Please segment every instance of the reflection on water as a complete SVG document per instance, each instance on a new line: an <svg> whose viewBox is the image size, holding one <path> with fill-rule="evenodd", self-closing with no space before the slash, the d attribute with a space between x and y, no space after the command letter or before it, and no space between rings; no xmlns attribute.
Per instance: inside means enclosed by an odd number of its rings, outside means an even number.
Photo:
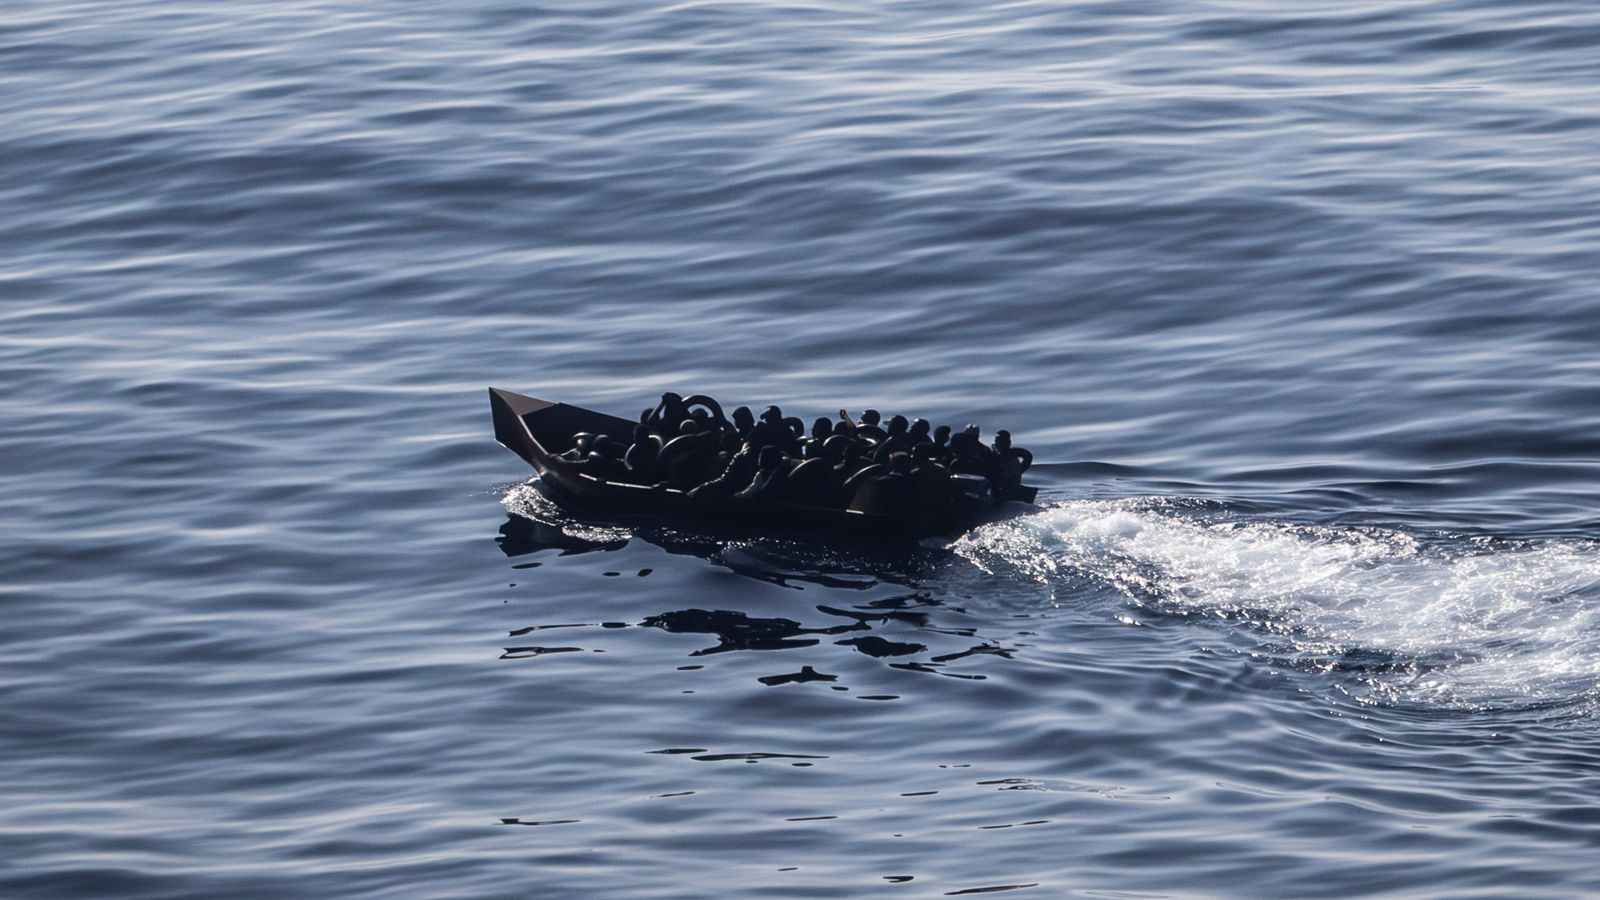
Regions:
<svg viewBox="0 0 1600 900"><path fill-rule="evenodd" d="M691 658L735 651L775 651L814 647L831 637L831 643L906 671L981 680L985 675L942 671L951 663L981 654L1010 659L1009 651L993 642L937 652L926 642L858 633L892 625L899 631L925 632L944 645L950 637L972 637L975 630L942 622L935 613L944 605L925 590L877 597L849 606L821 604L813 608L825 618L811 626L789 618L753 615L744 611L691 608L670 610L647 616L636 625L676 634L715 635L717 643L690 651ZM559 555L617 551L636 537L672 554L695 555L734 574L785 588L800 582L828 589L859 592L884 585L898 574L888 572L800 570L823 559L836 566L842 561L801 545L748 542L733 549L712 536L687 534L658 524L623 533L605 530L550 507L540 508L550 520L533 519L513 512L502 525L497 541L508 557L555 550ZM798 671L759 676L758 682L770 686L839 681L839 675L818 672L807 664ZM526 645L505 648L502 659L526 659L558 653L581 652L583 647ZM624 628L626 623L608 622L584 625L567 623L528 625L509 631L512 638L553 629ZM905 566L905 557L881 558L858 553L849 561L858 566L893 563Z"/></svg>
<svg viewBox="0 0 1600 900"><path fill-rule="evenodd" d="M807 629L790 620L774 618L751 618L740 612L693 610L683 610L650 617L640 624L646 627L653 627L676 633L701 633L716 634L721 641L715 646L695 651L693 657L734 650L778 650L817 645L817 639L797 639L798 634L831 633L830 629Z"/></svg>

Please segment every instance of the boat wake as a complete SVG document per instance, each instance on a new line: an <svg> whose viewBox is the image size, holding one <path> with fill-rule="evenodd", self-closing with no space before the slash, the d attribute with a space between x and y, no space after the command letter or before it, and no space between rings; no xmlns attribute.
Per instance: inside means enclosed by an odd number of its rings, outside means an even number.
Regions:
<svg viewBox="0 0 1600 900"><path fill-rule="evenodd" d="M1336 673L1336 688L1360 702L1409 707L1480 710L1600 711L1600 542L1573 539L1533 541L1420 535L1392 528L1335 526L1244 519L1214 503L1163 498L1063 501L1030 515L978 528L948 545L950 552L992 577L1038 584L1058 604L1111 593L1126 603L1119 618L1176 616L1213 623L1240 637L1241 650L1296 669ZM567 552L614 548L636 534L626 528L588 523L568 515L529 483L514 487L502 497L508 513L538 533L502 535L508 553L551 547ZM798 550L774 570L790 573L852 568L835 556L807 557ZM739 571L742 551L707 538L704 551Z"/></svg>
<svg viewBox="0 0 1600 900"><path fill-rule="evenodd" d="M1026 518L978 529L954 543L951 549L986 572L1036 580L1060 603L1083 591L1109 587L1141 610L1214 620L1244 636L1248 649L1298 666L1351 672L1352 683L1339 685L1362 702L1468 709L1594 708L1600 697L1600 542L1573 540L1522 542L1480 538L1426 539L1395 529L1316 526L1222 518L1220 508L1191 500L1064 501Z"/></svg>

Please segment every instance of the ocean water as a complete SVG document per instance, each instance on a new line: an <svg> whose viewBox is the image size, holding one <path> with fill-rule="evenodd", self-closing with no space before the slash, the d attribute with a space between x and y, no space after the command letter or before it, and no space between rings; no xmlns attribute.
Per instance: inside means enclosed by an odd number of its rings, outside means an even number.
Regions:
<svg viewBox="0 0 1600 900"><path fill-rule="evenodd" d="M0 896L12 897L423 896L653 897L1034 896L1575 896L1600 894L1600 10L1577 2L724 2L361 4L337 0L226 3L11 0L0 20ZM490 435L488 384L630 416L668 388L810 416L865 407L1010 430L1038 456L1039 512L943 543L900 550L698 533L678 523L597 523L556 508Z"/></svg>

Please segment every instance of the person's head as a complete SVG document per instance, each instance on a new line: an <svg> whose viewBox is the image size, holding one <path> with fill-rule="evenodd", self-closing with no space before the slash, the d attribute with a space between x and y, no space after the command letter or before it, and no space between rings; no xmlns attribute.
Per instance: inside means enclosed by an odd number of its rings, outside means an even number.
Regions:
<svg viewBox="0 0 1600 900"><path fill-rule="evenodd" d="M826 417L819 417L814 420L811 430L811 436L815 439L820 440L824 440L833 434L833 425L831 420Z"/></svg>
<svg viewBox="0 0 1600 900"><path fill-rule="evenodd" d="M770 405L766 407L761 415L761 420L770 425L781 425L783 418L781 410L777 405Z"/></svg>
<svg viewBox="0 0 1600 900"><path fill-rule="evenodd" d="M679 394L669 391L663 393L661 399L661 404L665 407L670 408L681 405L684 401Z"/></svg>
<svg viewBox="0 0 1600 900"><path fill-rule="evenodd" d="M842 435L835 434L824 441L822 445L823 456L837 464L845 461L850 449L850 439Z"/></svg>
<svg viewBox="0 0 1600 900"><path fill-rule="evenodd" d="M652 436L649 428L641 424L634 427L633 440L635 444L641 444L649 442Z"/></svg>
<svg viewBox="0 0 1600 900"><path fill-rule="evenodd" d="M586 454L592 449L595 438L594 434L586 432L579 432L574 437L574 447L579 453Z"/></svg>
<svg viewBox="0 0 1600 900"><path fill-rule="evenodd" d="M900 474L906 474L910 472L911 468L911 456L904 452L895 452L889 456L889 465L892 472Z"/></svg>
<svg viewBox="0 0 1600 900"><path fill-rule="evenodd" d="M848 440L854 440L857 436L857 429L855 425L847 420L842 420L834 424L834 435L838 437L842 437Z"/></svg>
<svg viewBox="0 0 1600 900"><path fill-rule="evenodd" d="M946 445L949 441L951 434L951 427L943 424L935 428L933 435L933 439L936 444L940 446Z"/></svg>
<svg viewBox="0 0 1600 900"><path fill-rule="evenodd" d="M691 417L696 423L700 431L704 430L712 420L709 410L702 408L697 408L691 411Z"/></svg>
<svg viewBox="0 0 1600 900"><path fill-rule="evenodd" d="M755 417L751 410L746 406L739 406L733 411L732 420L735 428L740 435L747 433L755 424Z"/></svg>
<svg viewBox="0 0 1600 900"><path fill-rule="evenodd" d="M874 426L878 425L881 420L881 415L876 409L865 409L861 416L861 423L864 425L870 425Z"/></svg>
<svg viewBox="0 0 1600 900"><path fill-rule="evenodd" d="M678 430L678 435L692 435L699 432L699 426L693 418L683 420L679 425Z"/></svg>
<svg viewBox="0 0 1600 900"><path fill-rule="evenodd" d="M909 434L918 440L926 440L930 432L930 424L926 419L918 418L911 421L909 429Z"/></svg>
<svg viewBox="0 0 1600 900"><path fill-rule="evenodd" d="M892 435L904 435L907 431L909 427L909 422L903 415L895 415L889 421L887 427L887 434Z"/></svg>
<svg viewBox="0 0 1600 900"><path fill-rule="evenodd" d="M996 450L1005 451L1011 449L1011 436L1008 430L998 430L995 435L993 445Z"/></svg>
<svg viewBox="0 0 1600 900"><path fill-rule="evenodd" d="M607 434L595 435L592 446L592 452L597 453L603 456L616 458L621 456L624 449Z"/></svg>
<svg viewBox="0 0 1600 900"><path fill-rule="evenodd" d="M968 424L964 430L966 434L971 436L975 440L981 437L981 430L979 426L975 424Z"/></svg>
<svg viewBox="0 0 1600 900"><path fill-rule="evenodd" d="M777 447L771 446L767 446L762 449L758 458L758 464L761 469L766 470L771 470L776 468L783 461L784 455Z"/></svg>

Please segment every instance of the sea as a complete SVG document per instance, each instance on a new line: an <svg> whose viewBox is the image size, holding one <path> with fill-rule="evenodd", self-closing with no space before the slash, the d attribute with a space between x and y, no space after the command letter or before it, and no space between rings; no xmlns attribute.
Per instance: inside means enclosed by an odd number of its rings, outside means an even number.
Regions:
<svg viewBox="0 0 1600 900"><path fill-rule="evenodd" d="M456 2L8 0L0 12L0 897L431 897L1596 897L1600 886L1600 6L1573 0L1146 0L771 0L460 0ZM824 536L733 534L686 522L598 520L557 506L491 433L488 386L632 417L669 390L811 418L868 408L1011 433L1036 455L1037 511L947 539L882 548Z"/></svg>

